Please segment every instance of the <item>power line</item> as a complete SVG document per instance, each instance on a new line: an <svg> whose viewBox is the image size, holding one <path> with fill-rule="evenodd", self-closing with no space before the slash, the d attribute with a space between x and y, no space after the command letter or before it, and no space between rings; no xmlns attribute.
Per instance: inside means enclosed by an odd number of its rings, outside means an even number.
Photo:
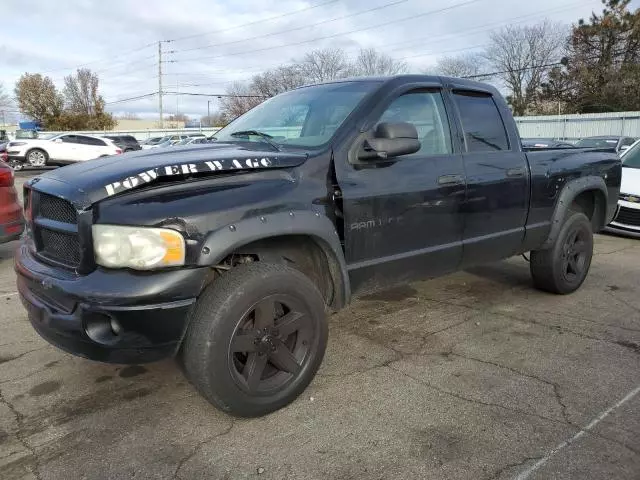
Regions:
<svg viewBox="0 0 640 480"><path fill-rule="evenodd" d="M402 22L419 18L454 9L484 0L467 0L467 1L450 6L394 20L362 28L321 37L318 37L303 41L270 47L219 55L184 59L176 59L175 62L186 62L213 59L266 51L293 46L297 46L331 38L357 33Z"/></svg>
<svg viewBox="0 0 640 480"><path fill-rule="evenodd" d="M336 17L311 24L306 24L302 26L260 35L243 39L220 43L178 50L169 51L168 53L178 53L204 49L223 46L245 42L282 34L287 34L295 31L306 30L321 25L357 16L391 7L408 1L410 0L397 0L372 8L370 8Z"/></svg>
<svg viewBox="0 0 640 480"><path fill-rule="evenodd" d="M154 96L158 94L158 92L150 92L150 93L119 99L113 101L105 102L105 105L110 105L132 101L150 97Z"/></svg>
<svg viewBox="0 0 640 480"><path fill-rule="evenodd" d="M400 45L409 43L409 45L399 48L395 48L387 51L396 51L411 47L415 44L421 44L426 41L431 42L435 40L439 41L443 41L452 37L457 38L493 30L496 26L513 25L521 23L532 17L537 17L543 15L547 15L550 13L557 13L571 9L575 7L584 5L584 2L576 2L562 7L549 9L509 18L503 20L482 25L468 29L459 30L452 34L448 34L437 36L427 36L390 44L386 44L385 47ZM514 20L520 20L515 23Z"/></svg>
<svg viewBox="0 0 640 480"><path fill-rule="evenodd" d="M314 9L319 7L338 2L338 0L330 0L297 10L289 12L279 15L242 24L224 29L211 31L198 34L190 35L163 41L167 43L180 41L212 34L225 32L253 25L259 24L293 15Z"/></svg>
<svg viewBox="0 0 640 480"><path fill-rule="evenodd" d="M182 92L166 91L162 93L165 95L193 96L217 97L222 98L226 97L243 98L268 98L267 96L261 95L241 95L231 94L209 93Z"/></svg>
<svg viewBox="0 0 640 480"><path fill-rule="evenodd" d="M459 78L470 79L478 78L487 77L508 73L519 72L541 68L545 68L565 65L560 61L554 61L556 62L544 64L535 65L528 67L516 68L507 70L497 71L490 72L459 77Z"/></svg>
<svg viewBox="0 0 640 480"><path fill-rule="evenodd" d="M94 64L109 61L114 57L111 57L107 59L96 60L77 65L72 67L68 67L50 70L49 71L41 72L43 74L51 73L61 71L68 71ZM124 55L129 55L136 52L140 51L151 46L155 45L155 41L154 43L150 43L134 49L127 51L118 53L117 56L118 59Z"/></svg>

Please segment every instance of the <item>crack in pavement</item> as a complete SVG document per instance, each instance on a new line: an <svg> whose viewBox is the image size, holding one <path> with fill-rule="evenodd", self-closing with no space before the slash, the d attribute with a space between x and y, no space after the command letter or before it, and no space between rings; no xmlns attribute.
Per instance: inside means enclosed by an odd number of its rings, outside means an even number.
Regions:
<svg viewBox="0 0 640 480"><path fill-rule="evenodd" d="M215 435L209 437L202 441L198 442L191 452L180 460L174 471L172 478L176 480L180 480L179 472L187 462L191 459L207 444L213 440L221 437L226 435L230 433L236 424L235 420L231 417L229 427L222 432Z"/></svg>
<svg viewBox="0 0 640 480"><path fill-rule="evenodd" d="M564 402L560 390L560 386L555 382L550 381L535 375L526 373L511 367L500 364L499 363L468 356L453 352L449 353L454 356L485 364L491 365L495 367L507 370L519 376L532 379L545 384L553 388L555 398L561 409L562 416L566 424L575 425L569 418L567 410L567 406Z"/></svg>
<svg viewBox="0 0 640 480"><path fill-rule="evenodd" d="M632 310L636 312L640 313L640 308L639 308L634 305L630 304L630 303L614 294L613 291L609 290L605 290L606 293L612 298L618 302L619 302L625 305Z"/></svg>
<svg viewBox="0 0 640 480"><path fill-rule="evenodd" d="M612 254L617 253L631 249L638 248L638 246L636 245L633 245L626 247L608 252L596 253L593 254L593 256L597 256L608 255Z"/></svg>
<svg viewBox="0 0 640 480"><path fill-rule="evenodd" d="M6 363L8 363L21 358L26 355L30 353L31 353L45 349L49 347L49 345L44 345L44 346L31 350L22 353L16 356L4 359L0 359L0 365Z"/></svg>
<svg viewBox="0 0 640 480"><path fill-rule="evenodd" d="M541 457L525 457L524 459L518 462L505 465L489 476L484 480L496 480L507 470L511 468L521 467L528 462L540 460Z"/></svg>
<svg viewBox="0 0 640 480"><path fill-rule="evenodd" d="M413 376L403 371L393 367L392 365L387 365L388 368L407 377L416 382L439 392L467 402L481 405L489 407L494 407L528 416L534 417L558 424L571 427L576 428L574 424L528 411L522 409L509 407L503 405L490 402L486 402L443 389L423 380Z"/></svg>
<svg viewBox="0 0 640 480"><path fill-rule="evenodd" d="M15 417L17 425L17 431L15 432L15 436L23 447L30 453L33 463L33 469L29 469L31 473L35 476L37 480L41 480L39 461L37 454L34 448L29 445L23 433L24 421L24 415L17 410L14 405L5 398L0 388L0 402L6 405Z"/></svg>

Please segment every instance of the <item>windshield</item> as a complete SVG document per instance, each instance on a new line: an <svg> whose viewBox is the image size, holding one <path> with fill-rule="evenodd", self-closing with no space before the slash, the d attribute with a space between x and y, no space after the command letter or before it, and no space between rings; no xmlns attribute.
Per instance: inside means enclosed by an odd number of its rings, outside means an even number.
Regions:
<svg viewBox="0 0 640 480"><path fill-rule="evenodd" d="M624 167L640 169L640 141L638 141L622 155L622 163Z"/></svg>
<svg viewBox="0 0 640 480"><path fill-rule="evenodd" d="M580 140L576 143L576 147L585 148L611 148L617 146L618 140L614 138L585 138Z"/></svg>
<svg viewBox="0 0 640 480"><path fill-rule="evenodd" d="M227 142L248 141L265 143L266 139L260 135L246 134L233 136L233 132L246 132L253 131L268 135L273 144L308 147L317 147L327 142L347 117L367 94L376 88L379 82L341 82L301 88L281 94L268 100L241 116L215 134L217 142Z"/></svg>

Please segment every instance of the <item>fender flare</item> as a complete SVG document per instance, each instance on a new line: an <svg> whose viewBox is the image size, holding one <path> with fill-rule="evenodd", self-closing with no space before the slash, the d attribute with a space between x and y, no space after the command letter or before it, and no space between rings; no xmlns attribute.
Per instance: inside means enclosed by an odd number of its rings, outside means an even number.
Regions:
<svg viewBox="0 0 640 480"><path fill-rule="evenodd" d="M300 235L308 236L315 240L322 249L327 257L329 268L335 284L339 279L339 286L334 295L334 303L339 309L349 304L351 296L350 282L341 243L334 225L328 217L317 212L306 210L293 210L246 218L213 231L208 234L202 244L197 261L197 266L212 266L217 264L234 251L243 246L257 241L279 236Z"/></svg>
<svg viewBox="0 0 640 480"><path fill-rule="evenodd" d="M553 244L558 236L565 219L570 206L576 197L583 192L593 190L601 192L605 200L605 209L608 204L608 192L606 184L603 178L598 176L587 176L572 180L566 183L559 195L551 221L551 227L550 232L546 240L541 247L541 249L550 248ZM605 210L605 224L608 213Z"/></svg>

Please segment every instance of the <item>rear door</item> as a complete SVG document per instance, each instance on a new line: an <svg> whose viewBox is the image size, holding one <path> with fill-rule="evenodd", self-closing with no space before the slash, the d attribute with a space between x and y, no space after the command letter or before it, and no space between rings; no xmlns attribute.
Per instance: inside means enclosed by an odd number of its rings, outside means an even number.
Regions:
<svg viewBox="0 0 640 480"><path fill-rule="evenodd" d="M79 149L80 153L80 157L79 160L82 161L90 160L107 154L107 143L103 140L97 138L85 136L81 136L82 145Z"/></svg>
<svg viewBox="0 0 640 480"><path fill-rule="evenodd" d="M459 149L452 139L451 124L440 87L417 88L404 88L383 99L367 120L365 130L371 133L379 122L410 122L417 128L422 148L416 153L392 158L384 163L357 164L340 161L336 168L343 201L345 237L345 254L354 291L368 291L395 284L445 273L456 269L461 261L463 220L460 209L465 197L464 167ZM364 139L360 135L350 153L358 150Z"/></svg>
<svg viewBox="0 0 640 480"><path fill-rule="evenodd" d="M516 140L517 134L508 135L504 120L496 101L504 102L500 99L496 99L488 92L459 89L453 89L452 95L458 114L464 149L463 155L467 186L467 191L464 211L463 256L463 266L493 261L516 254L522 246L529 203L529 176L527 159Z"/></svg>
<svg viewBox="0 0 640 480"><path fill-rule="evenodd" d="M80 140L77 135L70 134L68 135L64 135L53 141L51 148L50 157L55 160L62 162L73 162L77 160L79 154L78 149Z"/></svg>

